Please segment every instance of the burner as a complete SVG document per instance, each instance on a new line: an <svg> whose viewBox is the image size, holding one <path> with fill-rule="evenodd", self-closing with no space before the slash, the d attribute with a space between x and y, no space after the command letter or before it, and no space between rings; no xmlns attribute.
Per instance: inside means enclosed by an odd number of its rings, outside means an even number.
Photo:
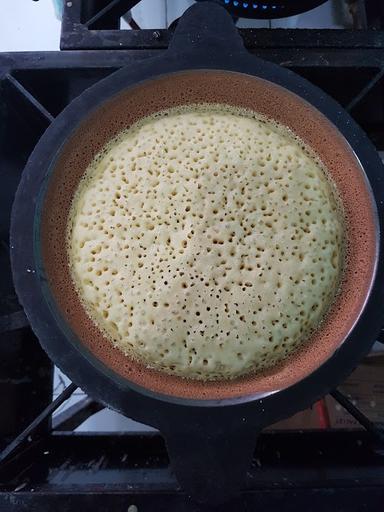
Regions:
<svg viewBox="0 0 384 512"><path fill-rule="evenodd" d="M328 0L266 0L254 1L232 0L214 0L218 3L222 5L235 17L239 17L255 19L267 19L282 18L302 13L314 8L326 2ZM199 1L208 1L206 0L196 0Z"/></svg>

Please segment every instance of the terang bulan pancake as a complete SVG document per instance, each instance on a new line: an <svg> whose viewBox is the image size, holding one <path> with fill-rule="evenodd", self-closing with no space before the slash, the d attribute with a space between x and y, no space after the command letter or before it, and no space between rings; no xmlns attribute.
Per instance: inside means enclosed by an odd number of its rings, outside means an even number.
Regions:
<svg viewBox="0 0 384 512"><path fill-rule="evenodd" d="M316 155L287 128L251 111L213 104L174 108L143 119L113 139L91 163L77 189L69 216L67 245L73 281L87 313L115 347L151 368L189 379L224 380L270 368L296 352L321 323L337 293L343 268L344 227L342 211L332 181Z"/></svg>

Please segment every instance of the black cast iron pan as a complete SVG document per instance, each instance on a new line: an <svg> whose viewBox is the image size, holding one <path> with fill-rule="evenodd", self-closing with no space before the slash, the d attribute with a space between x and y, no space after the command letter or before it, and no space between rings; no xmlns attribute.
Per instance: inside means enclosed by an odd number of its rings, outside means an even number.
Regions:
<svg viewBox="0 0 384 512"><path fill-rule="evenodd" d="M244 478L254 450L257 434L262 428L310 405L343 380L369 350L380 328L381 311L384 295L382 286L384 271L382 255L383 203L384 199L383 168L375 149L362 131L339 105L317 88L288 70L256 58L247 53L229 15L219 5L204 3L191 7L181 19L169 50L158 57L133 64L115 73L84 92L59 115L43 136L29 159L16 195L12 214L11 251L14 280L18 295L32 326L42 345L56 365L87 393L99 401L130 417L159 429L165 437L173 468L182 487L200 501L221 502L231 496L244 485ZM348 143L355 158L359 160L370 197L374 224L375 261L365 302L347 336L330 357L303 379L285 388L266 393L255 393L227 398L194 399L160 393L124 378L101 361L81 342L68 324L52 293L41 253L41 221L46 193L49 189L56 163L68 142L84 120L103 106L108 99L141 83L187 70L216 70L258 77L276 84L301 97L329 120Z"/></svg>

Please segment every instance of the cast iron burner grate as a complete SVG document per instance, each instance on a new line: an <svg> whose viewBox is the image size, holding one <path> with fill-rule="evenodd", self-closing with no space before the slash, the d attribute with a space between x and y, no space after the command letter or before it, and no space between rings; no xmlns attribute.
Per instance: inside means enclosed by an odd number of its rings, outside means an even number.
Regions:
<svg viewBox="0 0 384 512"><path fill-rule="evenodd" d="M39 345L17 300L12 282L8 242L11 205L22 170L33 148L44 131L65 106L86 88L121 67L155 54L166 47L170 35L165 31L162 43L150 45L138 36L136 45L121 51L102 50L0 54L0 243L1 278L0 283L0 403L3 413L0 420L0 511L37 511L107 510L122 511L191 511L206 510L194 503L181 491L171 471L164 442L158 432L113 434L74 432L75 428L103 407L87 397L53 418L52 414L77 388L72 384L52 403L53 366ZM384 496L384 433L359 411L344 395L335 389L332 396L365 427L365 431L328 430L320 431L269 432L261 434L240 503L230 505L231 510L255 510L259 507L275 510L347 511L381 510ZM347 32L339 38L322 35L317 39L295 32L291 38L271 35L251 29L245 36L247 46L255 55L288 67L319 86L348 109L370 137L378 149L384 151L384 30Z"/></svg>

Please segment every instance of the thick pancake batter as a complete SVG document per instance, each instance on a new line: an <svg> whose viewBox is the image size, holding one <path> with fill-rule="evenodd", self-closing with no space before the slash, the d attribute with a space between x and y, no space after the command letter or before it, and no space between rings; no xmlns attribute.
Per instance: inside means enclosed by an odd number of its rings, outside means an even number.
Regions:
<svg viewBox="0 0 384 512"><path fill-rule="evenodd" d="M118 348L149 366L182 377L210 380L227 379L273 366L295 350L321 321L336 293L343 265L343 221L333 188L319 162L287 129L248 112L238 112L235 108L210 105L172 110L140 122L111 142L89 167L73 201L68 230L68 248L73 278L88 314Z"/></svg>

